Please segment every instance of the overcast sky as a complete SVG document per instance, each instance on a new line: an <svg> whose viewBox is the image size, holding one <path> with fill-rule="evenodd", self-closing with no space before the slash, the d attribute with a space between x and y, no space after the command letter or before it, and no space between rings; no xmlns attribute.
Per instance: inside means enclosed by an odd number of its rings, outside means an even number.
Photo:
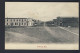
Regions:
<svg viewBox="0 0 80 53"><path fill-rule="evenodd" d="M54 19L59 16L66 17L79 17L79 7L78 9L79 5L78 7L79 4L76 2L77 3L73 2L74 3L68 2L63 3L65 2L60 3L62 2L56 2L58 3L54 2L5 2L5 18L9 17L9 18L13 17L11 18L29 18L38 19L44 21L46 21Z"/></svg>

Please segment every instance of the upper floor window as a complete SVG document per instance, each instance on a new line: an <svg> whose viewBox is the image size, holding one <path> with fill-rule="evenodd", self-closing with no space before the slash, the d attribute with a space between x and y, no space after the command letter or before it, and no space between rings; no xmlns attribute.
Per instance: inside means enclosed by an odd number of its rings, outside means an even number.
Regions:
<svg viewBox="0 0 80 53"><path fill-rule="evenodd" d="M8 22L8 19L7 20Z"/></svg>
<svg viewBox="0 0 80 53"><path fill-rule="evenodd" d="M17 20L18 22L18 19Z"/></svg>
<svg viewBox="0 0 80 53"><path fill-rule="evenodd" d="M22 21L23 23L23 18Z"/></svg>

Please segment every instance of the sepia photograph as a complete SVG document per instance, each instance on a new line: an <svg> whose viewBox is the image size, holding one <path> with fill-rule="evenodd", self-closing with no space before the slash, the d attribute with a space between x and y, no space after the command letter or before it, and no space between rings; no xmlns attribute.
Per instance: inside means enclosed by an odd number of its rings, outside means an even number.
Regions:
<svg viewBox="0 0 80 53"><path fill-rule="evenodd" d="M77 2L5 2L5 50L79 50L79 3Z"/></svg>

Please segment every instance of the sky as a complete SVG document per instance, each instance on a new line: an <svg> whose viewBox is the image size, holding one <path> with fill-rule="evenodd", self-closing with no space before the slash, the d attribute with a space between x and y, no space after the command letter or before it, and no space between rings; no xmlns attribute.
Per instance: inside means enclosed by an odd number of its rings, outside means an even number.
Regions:
<svg viewBox="0 0 80 53"><path fill-rule="evenodd" d="M31 18L43 21L48 21L53 19L57 19L55 18L59 16L62 17L79 17L79 3L77 2L5 2L5 18Z"/></svg>

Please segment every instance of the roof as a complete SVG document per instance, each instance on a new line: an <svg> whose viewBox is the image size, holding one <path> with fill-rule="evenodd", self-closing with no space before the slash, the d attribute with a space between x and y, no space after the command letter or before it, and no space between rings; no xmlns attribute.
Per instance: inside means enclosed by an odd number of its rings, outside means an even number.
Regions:
<svg viewBox="0 0 80 53"><path fill-rule="evenodd" d="M4 18L7 19L33 19L31 18Z"/></svg>
<svg viewBox="0 0 80 53"><path fill-rule="evenodd" d="M56 17L59 18L80 18L78 17Z"/></svg>

